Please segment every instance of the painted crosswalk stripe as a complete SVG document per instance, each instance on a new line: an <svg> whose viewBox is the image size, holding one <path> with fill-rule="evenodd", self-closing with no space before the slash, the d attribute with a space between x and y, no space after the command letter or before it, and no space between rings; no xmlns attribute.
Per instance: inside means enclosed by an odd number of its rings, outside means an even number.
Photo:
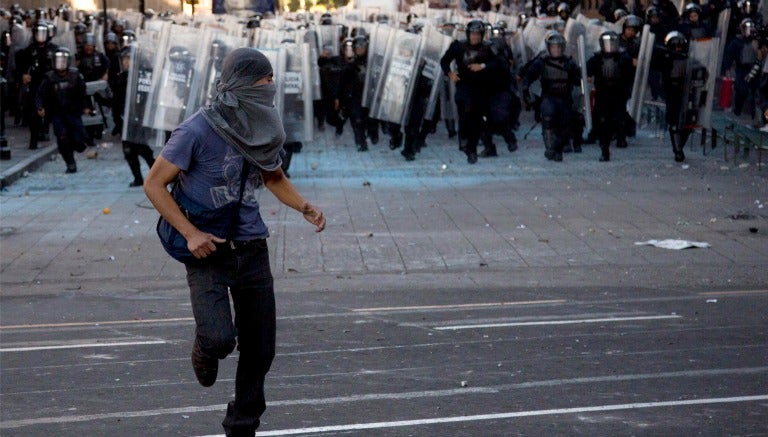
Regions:
<svg viewBox="0 0 768 437"><path fill-rule="evenodd" d="M557 320L522 322L499 323L445 326L433 327L437 330L458 330L505 327L532 326L555 325L598 323L630 321L656 320L675 319L683 317L679 315L660 315L658 316L645 316L623 317L596 318L590 319L577 319Z"/></svg>
<svg viewBox="0 0 768 437"><path fill-rule="evenodd" d="M167 341L159 340L153 340L151 341L121 342L97 343L65 344L61 345L34 346L28 347L0 348L0 353L36 351L46 350L69 349L84 348L107 347L135 346L144 345L165 344Z"/></svg>

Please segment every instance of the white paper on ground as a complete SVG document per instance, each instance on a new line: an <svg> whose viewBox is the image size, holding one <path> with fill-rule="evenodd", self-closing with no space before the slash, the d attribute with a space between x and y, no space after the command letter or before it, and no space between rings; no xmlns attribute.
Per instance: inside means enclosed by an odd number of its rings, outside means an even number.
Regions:
<svg viewBox="0 0 768 437"><path fill-rule="evenodd" d="M697 242L684 240L670 239L666 239L664 240L650 240L642 242L635 242L635 245L649 245L662 248L675 250L679 250L689 248L706 248L710 247L710 244L705 242Z"/></svg>

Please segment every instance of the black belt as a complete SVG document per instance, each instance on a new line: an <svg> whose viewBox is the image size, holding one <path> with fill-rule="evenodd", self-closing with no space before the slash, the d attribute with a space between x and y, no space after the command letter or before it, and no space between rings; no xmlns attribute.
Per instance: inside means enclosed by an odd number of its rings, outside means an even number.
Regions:
<svg viewBox="0 0 768 437"><path fill-rule="evenodd" d="M253 239L251 240L229 240L224 243L216 243L217 247L225 248L232 250L237 250L249 248L264 244L265 239Z"/></svg>

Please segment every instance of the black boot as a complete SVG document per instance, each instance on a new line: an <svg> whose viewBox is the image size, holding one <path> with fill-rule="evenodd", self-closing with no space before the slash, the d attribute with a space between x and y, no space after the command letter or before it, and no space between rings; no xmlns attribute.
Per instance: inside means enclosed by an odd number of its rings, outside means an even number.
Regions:
<svg viewBox="0 0 768 437"><path fill-rule="evenodd" d="M554 147L555 135L553 130L549 128L542 128L542 134L544 142L545 148L544 156L549 160L554 160L556 155Z"/></svg>
<svg viewBox="0 0 768 437"><path fill-rule="evenodd" d="M685 159L683 148L684 146L680 132L677 128L671 127L669 129L670 135L670 139L672 143L673 152L675 162L683 162Z"/></svg>
<svg viewBox="0 0 768 437"><path fill-rule="evenodd" d="M610 161L610 155L609 148L608 144L604 145L601 144L601 155L599 159L600 162L606 162Z"/></svg>

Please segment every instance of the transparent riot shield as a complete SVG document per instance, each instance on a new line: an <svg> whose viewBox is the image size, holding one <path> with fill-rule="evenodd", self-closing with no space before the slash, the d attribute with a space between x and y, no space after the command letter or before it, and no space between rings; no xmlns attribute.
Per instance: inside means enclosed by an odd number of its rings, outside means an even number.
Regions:
<svg viewBox="0 0 768 437"><path fill-rule="evenodd" d="M688 54L688 59L686 73L686 84L684 88L683 126L711 128L711 115L714 98L715 81L718 71L717 59L720 42L717 38L695 40L691 42Z"/></svg>
<svg viewBox="0 0 768 437"><path fill-rule="evenodd" d="M644 104L652 55L655 41L655 36L650 30L650 26L645 24L641 36L641 40L635 76L632 88L632 93L627 105L627 110L632 119L638 124L640 124L643 104Z"/></svg>
<svg viewBox="0 0 768 437"><path fill-rule="evenodd" d="M185 26L172 25L169 32L165 35L164 41L160 41L160 50L155 59L155 65L160 77L155 79L152 90L152 106L145 119L145 125L162 130L172 130L197 109L198 95L200 91L201 73L206 65L209 54L208 48L202 48L203 42L199 34L199 30Z"/></svg>
<svg viewBox="0 0 768 437"><path fill-rule="evenodd" d="M720 42L720 46L718 52L720 57L717 65L721 65L725 49L727 42L727 37L728 27L730 22L731 16L731 9L727 8L720 13L718 17L717 24L713 37L718 38ZM761 6L765 4L764 1Z"/></svg>
<svg viewBox="0 0 768 437"><path fill-rule="evenodd" d="M59 30L54 38L51 39L51 42L59 47L68 48L73 57L77 51L74 32L63 32Z"/></svg>
<svg viewBox="0 0 768 437"><path fill-rule="evenodd" d="M548 22L540 19L531 19L528 24L523 30L523 40L526 47L531 55L530 58L543 51L546 49L545 38L548 31L546 26Z"/></svg>
<svg viewBox="0 0 768 437"><path fill-rule="evenodd" d="M425 119L433 120L438 99L440 95L440 90L444 76L441 68L440 61L442 57L452 42L451 38L441 33L431 26L424 30L423 39L422 59L424 64L422 71L422 75L431 84L431 89L425 113Z"/></svg>
<svg viewBox="0 0 768 437"><path fill-rule="evenodd" d="M336 25L319 25L314 28L318 35L321 53L326 52L330 53L331 56L339 56L340 46L340 28Z"/></svg>
<svg viewBox="0 0 768 437"><path fill-rule="evenodd" d="M518 31L510 37L510 46L513 54L516 67L519 68L526 64L531 57L530 49L526 48L522 32Z"/></svg>
<svg viewBox="0 0 768 437"><path fill-rule="evenodd" d="M421 53L421 35L398 30L391 40L393 45L389 51L391 55L388 62L384 66L378 88L371 107L371 117L379 120L397 123L404 126L407 122L414 85L416 72L419 65Z"/></svg>
<svg viewBox="0 0 768 437"><path fill-rule="evenodd" d="M208 30L205 34L203 47L207 47L209 53L207 60L201 73L202 75L201 88L195 106L199 108L207 105L211 103L216 94L216 84L221 75L221 69L223 60L226 55L233 50L246 46L246 42L245 38L231 36L221 32Z"/></svg>
<svg viewBox="0 0 768 437"><path fill-rule="evenodd" d="M592 117L590 100L591 92L591 87L587 79L587 62L588 58L585 49L585 35L582 34L577 37L576 43L577 49L577 58L576 58L581 70L581 100L580 105L585 121L585 127L587 131L592 131Z"/></svg>
<svg viewBox="0 0 768 437"><path fill-rule="evenodd" d="M128 70L126 93L126 98L123 116L122 140L139 144L144 144L158 147L162 145L165 139L165 133L153 129L144 125L145 113L149 112L149 98L152 87L154 74L154 67L153 62L156 57L157 47L156 42L149 36L140 34L132 45L128 65L124 65L125 59L121 59L121 68ZM120 110L120 108L113 108L113 110Z"/></svg>
<svg viewBox="0 0 768 437"><path fill-rule="evenodd" d="M577 60L580 55L578 41L580 36L586 38L586 26L580 21L571 19L567 21L565 29L566 49L565 54ZM586 45L585 47L586 39L581 44L585 53L590 53L586 51Z"/></svg>
<svg viewBox="0 0 768 437"><path fill-rule="evenodd" d="M379 83L385 65L389 63L389 59L390 39L394 39L395 35L394 29L386 26L377 26L372 33L369 44L364 87L362 95L362 107L371 108Z"/></svg>
<svg viewBox="0 0 768 437"><path fill-rule="evenodd" d="M319 55L319 40L317 34L314 30L307 30L302 37L303 41L309 45L310 55L311 80L312 98L314 100L320 100L322 96L320 76L318 61Z"/></svg>
<svg viewBox="0 0 768 437"><path fill-rule="evenodd" d="M282 47L286 55L285 71L283 76L284 88L284 100L282 116L287 142L298 141L311 141L313 137L313 114L310 60L310 49L308 44L284 43Z"/></svg>

